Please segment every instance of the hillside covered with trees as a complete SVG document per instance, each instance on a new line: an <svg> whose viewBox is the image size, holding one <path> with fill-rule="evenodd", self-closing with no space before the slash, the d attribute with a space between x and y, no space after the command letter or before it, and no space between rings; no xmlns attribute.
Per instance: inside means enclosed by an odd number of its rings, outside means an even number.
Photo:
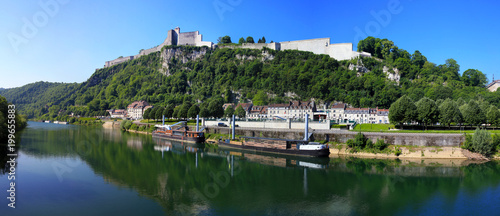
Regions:
<svg viewBox="0 0 500 216"><path fill-rule="evenodd" d="M17 88L0 90L0 94L18 106L21 112L31 118L53 118L66 116L72 113L83 116L91 116L104 115L107 108L122 109L135 100L143 100L160 107L170 107L171 113L176 113L177 117L187 117L188 110L174 112L175 107L187 107L198 106L197 110L205 115L223 115L219 111L211 113L207 111L211 102L216 105L226 102L251 102L259 104L281 103L291 99L323 101L327 102L342 101L356 107L370 107L389 108L391 104L405 94L415 102L424 97L437 101L449 98L456 101L460 98L467 102L471 99L485 101L492 105L500 107L500 92L488 92L484 87L487 81L483 73L474 69L468 69L460 75L460 65L454 59L449 59L443 64L439 65L429 62L423 54L417 51L412 54L398 47L390 40L368 37L358 43L358 50L372 53L374 58L355 59L348 61L337 61L326 55L317 55L310 52L291 50L283 51L221 48L213 50L206 47L174 46L164 47L161 51L110 67L97 70L86 82L73 84L38 82ZM389 72L394 73L392 68L396 68L401 78L399 82L389 80L383 70L384 66L391 68ZM360 65L370 72L361 73L349 69L349 64Z"/></svg>

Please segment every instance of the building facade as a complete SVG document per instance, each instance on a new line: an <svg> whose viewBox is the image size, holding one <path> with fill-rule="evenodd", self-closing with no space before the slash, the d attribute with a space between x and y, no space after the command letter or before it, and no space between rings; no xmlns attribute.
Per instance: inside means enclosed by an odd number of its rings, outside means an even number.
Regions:
<svg viewBox="0 0 500 216"><path fill-rule="evenodd" d="M111 118L126 118L127 116L127 111L124 109L115 109L117 110L112 109L111 110L107 110L107 111L110 115Z"/></svg>
<svg viewBox="0 0 500 216"><path fill-rule="evenodd" d="M142 119L143 117L144 111L150 108L153 108L145 101L136 101L131 104L127 106L127 116L132 119Z"/></svg>

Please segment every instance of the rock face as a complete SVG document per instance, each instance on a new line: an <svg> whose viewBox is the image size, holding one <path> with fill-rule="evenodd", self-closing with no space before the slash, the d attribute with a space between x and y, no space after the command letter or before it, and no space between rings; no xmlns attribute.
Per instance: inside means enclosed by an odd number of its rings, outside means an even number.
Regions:
<svg viewBox="0 0 500 216"><path fill-rule="evenodd" d="M161 53L160 53L162 60L162 73L168 76L170 75L170 67L169 63L175 58L178 62L179 61L183 63L187 63L189 61L198 59L204 56L209 48L203 47L196 49L187 51L182 47L175 47L177 48L172 48L162 49Z"/></svg>

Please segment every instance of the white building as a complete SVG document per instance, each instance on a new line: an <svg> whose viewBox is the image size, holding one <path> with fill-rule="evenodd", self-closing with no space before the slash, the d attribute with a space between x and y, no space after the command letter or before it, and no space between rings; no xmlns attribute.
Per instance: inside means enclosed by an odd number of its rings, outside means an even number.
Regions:
<svg viewBox="0 0 500 216"><path fill-rule="evenodd" d="M148 106L150 105L145 101L136 101L131 104L127 106L127 116L131 118L132 119L142 119L143 117L144 111L150 108L152 108L152 106Z"/></svg>

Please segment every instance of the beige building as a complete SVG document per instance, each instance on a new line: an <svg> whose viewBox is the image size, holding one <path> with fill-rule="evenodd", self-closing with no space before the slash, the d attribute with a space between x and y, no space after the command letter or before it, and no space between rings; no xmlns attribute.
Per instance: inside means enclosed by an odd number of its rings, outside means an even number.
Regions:
<svg viewBox="0 0 500 216"><path fill-rule="evenodd" d="M145 101L136 101L131 104L127 106L127 116L132 119L142 119L143 117L144 111L150 108L153 108Z"/></svg>
<svg viewBox="0 0 500 216"><path fill-rule="evenodd" d="M112 110L107 110L110 115L111 118L125 118L127 115L127 111L124 109L116 109L118 110L110 109Z"/></svg>
<svg viewBox="0 0 500 216"><path fill-rule="evenodd" d="M500 86L500 80L494 80L494 81L487 85L486 88L491 92L497 91L497 90Z"/></svg>

